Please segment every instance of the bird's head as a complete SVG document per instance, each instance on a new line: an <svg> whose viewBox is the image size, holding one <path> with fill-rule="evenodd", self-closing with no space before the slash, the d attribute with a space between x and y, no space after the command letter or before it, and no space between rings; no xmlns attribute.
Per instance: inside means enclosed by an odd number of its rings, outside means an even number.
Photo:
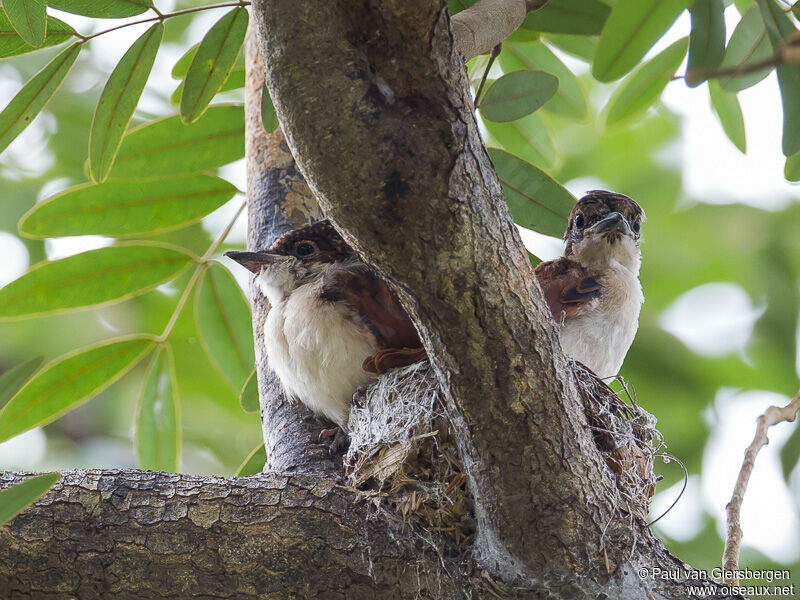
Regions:
<svg viewBox="0 0 800 600"><path fill-rule="evenodd" d="M255 274L257 283L266 297L274 304L300 286L311 281L322 273L329 264L343 261L355 256L354 252L328 221L325 220L290 231L278 238L268 250L251 252L231 251L224 254Z"/></svg>
<svg viewBox="0 0 800 600"><path fill-rule="evenodd" d="M564 236L566 243L565 256L570 257L587 266L604 267L615 262L627 268L638 272L641 260L641 255L638 242L645 217L644 211L637 202L625 195L597 190L589 192L575 204L570 213L568 226Z"/></svg>

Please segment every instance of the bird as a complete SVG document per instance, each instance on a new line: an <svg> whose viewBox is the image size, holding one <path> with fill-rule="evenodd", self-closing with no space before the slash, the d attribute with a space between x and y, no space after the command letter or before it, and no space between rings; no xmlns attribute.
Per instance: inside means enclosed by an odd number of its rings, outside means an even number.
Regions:
<svg viewBox="0 0 800 600"><path fill-rule="evenodd" d="M263 326L264 345L268 361L287 393L302 402L314 413L336 424L337 428L323 430L323 435L334 435L332 447L341 445L339 434L347 429L347 421L353 395L358 389L371 383L381 374L393 368L409 365L425 359L426 355L413 322L387 284L372 267L363 262L327 219L291 231L278 238L267 251L228 251L226 255L255 274L255 283L271 304Z"/></svg>
<svg viewBox="0 0 800 600"><path fill-rule="evenodd" d="M634 339L644 298L639 278L641 255L639 244L645 213L638 203L626 195L600 190L588 191L571 209L564 237L566 243L563 255L555 260L540 263L534 271L553 318L556 322L563 351L569 357L583 364L602 379L616 376Z"/></svg>

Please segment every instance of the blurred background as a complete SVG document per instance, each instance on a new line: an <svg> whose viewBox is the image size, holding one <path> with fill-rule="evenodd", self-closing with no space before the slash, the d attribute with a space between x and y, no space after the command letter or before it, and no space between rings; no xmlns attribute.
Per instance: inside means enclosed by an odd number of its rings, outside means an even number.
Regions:
<svg viewBox="0 0 800 600"><path fill-rule="evenodd" d="M674 509L655 526L669 548L695 567L709 569L719 566L727 503L757 416L770 404L784 405L797 390L799 370L800 207L798 189L784 181L780 140L781 120L780 101L775 74L739 94L746 124L747 154L741 154L725 136L710 107L706 84L691 90L680 79L669 83L660 103L642 118L608 129L602 112L614 86L598 84L589 74L589 64L562 50L569 40L544 40L577 77L589 102L589 116L581 122L544 111L537 114L537 132L519 155L550 173L576 196L595 188L611 189L634 197L648 213L642 237L644 304L639 333L621 371L640 404L656 416L669 452L684 462L689 472L687 490ZM15 279L35 263L110 244L114 240L95 236L34 241L19 237L16 222L34 204L84 180L89 126L98 96L111 69L145 27L128 27L116 35L97 38L85 49L56 98L0 158L0 287ZM182 472L231 475L261 440L258 415L242 412L237 391L228 387L199 345L191 311L184 311L173 336L182 411ZM133 427L144 364L100 395L53 423L0 444L0 469L37 471L97 467L137 467ZM776 426L758 458L743 507L744 544L741 567L789 569L800 576L800 431L795 423ZM0 372L39 354L50 360L79 347L128 333L161 332L176 303L180 280L132 300L92 310L0 324ZM177 112L169 98L179 83L169 75L174 63L223 13L212 11L167 21L165 38L133 124ZM242 201L241 195L196 226L155 237L203 253ZM52 49L0 62L0 104L4 104L58 51ZM663 479L651 507L655 518L676 499L684 482L681 467L673 463L658 466ZM528 249L544 261L561 254L561 240L522 230ZM85 34L117 24L51 12ZM689 16L685 13L650 53L655 54L690 31ZM241 160L219 170L222 177L245 189L245 164ZM246 224L242 216L220 252L244 244ZM218 95L217 101L242 102L241 88ZM193 4L161 0L158 7L164 12ZM731 5L728 35L740 17ZM247 294L244 274L231 268Z"/></svg>

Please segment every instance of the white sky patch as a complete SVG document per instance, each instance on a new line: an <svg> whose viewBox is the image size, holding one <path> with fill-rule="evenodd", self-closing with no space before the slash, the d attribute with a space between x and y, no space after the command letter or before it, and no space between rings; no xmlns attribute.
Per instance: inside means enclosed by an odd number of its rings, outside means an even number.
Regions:
<svg viewBox="0 0 800 600"><path fill-rule="evenodd" d="M659 319L659 323L662 328L676 337L692 351L705 357L719 357L738 352L743 352L750 337L755 323L765 310L765 306L755 306L744 289L735 284L719 282L699 286L681 295L666 308Z"/></svg>
<svg viewBox="0 0 800 600"><path fill-rule="evenodd" d="M737 94L744 114L748 153L743 154L728 140L711 108L706 84L691 89L681 81L670 82L661 98L669 108L682 116L682 167L684 192L693 198L710 204L742 203L765 209L778 210L784 207L797 196L798 190L783 178L784 158L781 151L782 109L777 80L774 73L764 81ZM675 41L688 34L691 26L689 13L685 11L675 24L646 56L650 57ZM729 39L740 18L738 11L731 5L725 12L727 35ZM678 74L685 73L685 64L678 70Z"/></svg>
<svg viewBox="0 0 800 600"><path fill-rule="evenodd" d="M32 470L40 468L40 462L45 455L46 447L46 437L41 428L37 427L11 438L0 444L0 469L7 470Z"/></svg>
<svg viewBox="0 0 800 600"><path fill-rule="evenodd" d="M72 183L72 179L65 177L52 180L49 180L44 183L37 194L36 202L39 203L67 189Z"/></svg>
<svg viewBox="0 0 800 600"><path fill-rule="evenodd" d="M240 195L236 195L233 199L206 217L202 221L202 226L210 235L214 240L220 235L230 222L236 212L244 201L244 198ZM226 238L227 243L232 244L243 244L246 242L247 228L247 211L242 211L230 232Z"/></svg>
<svg viewBox="0 0 800 600"><path fill-rule="evenodd" d="M89 235L85 236L77 236L49 239L45 240L45 251L48 259L52 261L84 252L89 250L101 248L109 246L114 242L113 238L95 235Z"/></svg>
<svg viewBox="0 0 800 600"><path fill-rule="evenodd" d="M221 167L218 172L219 176L228 181L238 188L240 190L244 191L247 185L246 174L246 161L243 157L242 159Z"/></svg>
<svg viewBox="0 0 800 600"><path fill-rule="evenodd" d="M21 240L12 234L0 230L0 259L0 287L2 287L24 274L29 266L29 254L27 249Z"/></svg>
<svg viewBox="0 0 800 600"><path fill-rule="evenodd" d="M782 423L769 430L770 443L761 449L749 482L742 508L741 523L743 534L743 546L751 546L775 561L790 563L800 559L800 538L797 534L800 524L795 502L783 478L780 459L780 450L798 423ZM702 473L702 489L707 511L715 517L720 535L725 538L725 506L729 500L741 466L744 450L752 441L757 417L770 405L782 406L790 402L787 396L758 390L742 392L730 389L720 389L715 397L713 414L716 418L704 453Z"/></svg>
<svg viewBox="0 0 800 600"><path fill-rule="evenodd" d="M175 287L173 282L169 282L159 286L154 289L158 292L168 297L176 297L178 293L178 289Z"/></svg>
<svg viewBox="0 0 800 600"><path fill-rule="evenodd" d="M595 190L606 190L610 188L607 183L600 179L595 177L581 177L570 180L563 185L570 193L578 199L585 195L587 192Z"/></svg>
<svg viewBox="0 0 800 600"><path fill-rule="evenodd" d="M518 225L517 227L523 242L527 250L543 261L549 261L561 256L564 246L563 241L557 238L541 234Z"/></svg>
<svg viewBox="0 0 800 600"><path fill-rule="evenodd" d="M699 476L694 475L689 477L685 491L673 508L659 520L655 527L669 537L680 542L685 542L693 539L702 531L704 514L701 496L701 485ZM684 484L683 477L679 482L655 495L651 503L649 519L656 519L662 515L678 497ZM678 464L673 461L671 467L680 470Z"/></svg>
<svg viewBox="0 0 800 600"><path fill-rule="evenodd" d="M28 127L18 135L3 152L0 164L0 180L19 180L36 177L43 175L54 166L56 161L55 156L48 148L49 137L57 131L57 123L55 117L46 110L37 115ZM7 98L11 98L18 92L16 88Z"/></svg>

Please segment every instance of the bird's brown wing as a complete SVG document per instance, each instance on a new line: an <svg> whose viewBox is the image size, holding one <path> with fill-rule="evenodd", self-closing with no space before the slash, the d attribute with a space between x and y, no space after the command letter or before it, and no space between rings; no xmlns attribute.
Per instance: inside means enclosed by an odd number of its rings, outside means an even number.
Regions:
<svg viewBox="0 0 800 600"><path fill-rule="evenodd" d="M559 323L564 319L574 318L579 315L583 306L600 295L601 291L601 286L597 279L597 274L572 260L563 257L552 261L540 263L535 270L536 275L554 319Z"/></svg>
<svg viewBox="0 0 800 600"><path fill-rule="evenodd" d="M371 372L382 373L392 368L409 365L424 359L426 355L413 323L388 286L370 266L358 261L350 261L327 270L323 278L322 300L345 302L371 330L376 336L380 349L375 355L366 358L363 365L364 369Z"/></svg>

